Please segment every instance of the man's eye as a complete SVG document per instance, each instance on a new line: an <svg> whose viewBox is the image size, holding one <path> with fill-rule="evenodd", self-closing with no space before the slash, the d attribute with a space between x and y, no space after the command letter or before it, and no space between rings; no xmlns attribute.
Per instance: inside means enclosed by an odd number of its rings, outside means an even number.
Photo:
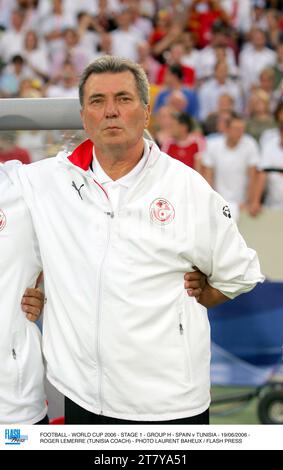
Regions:
<svg viewBox="0 0 283 470"><path fill-rule="evenodd" d="M125 96L123 97L121 97L119 98L121 102L126 102L130 101L130 98Z"/></svg>

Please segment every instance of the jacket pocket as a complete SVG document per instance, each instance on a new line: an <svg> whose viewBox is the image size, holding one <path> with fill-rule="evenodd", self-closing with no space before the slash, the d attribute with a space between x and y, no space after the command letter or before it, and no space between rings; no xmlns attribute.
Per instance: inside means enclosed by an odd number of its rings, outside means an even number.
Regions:
<svg viewBox="0 0 283 470"><path fill-rule="evenodd" d="M178 333L180 338L180 342L182 351L182 355L184 363L185 376L189 381L191 378L191 370L190 357L188 343L188 336L187 334L185 321L184 317L183 310L180 310L178 314Z"/></svg>
<svg viewBox="0 0 283 470"><path fill-rule="evenodd" d="M21 396L22 392L22 382L23 376L22 378L23 373L22 368L20 355L17 351L15 347L13 347L12 350L12 355L15 366L15 376L14 391L17 397Z"/></svg>

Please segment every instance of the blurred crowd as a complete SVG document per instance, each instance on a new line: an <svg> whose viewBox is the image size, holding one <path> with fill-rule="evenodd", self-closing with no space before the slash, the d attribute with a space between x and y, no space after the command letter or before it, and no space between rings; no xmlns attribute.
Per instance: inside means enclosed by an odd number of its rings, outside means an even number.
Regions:
<svg viewBox="0 0 283 470"><path fill-rule="evenodd" d="M202 173L207 180L231 205L235 215L239 209L246 208L254 217L261 211L262 203L270 207L283 209L283 0L22 0L0 0L0 98L78 97L78 79L84 67L98 56L106 54L124 56L140 63L146 72L151 86L152 117L150 131L162 150ZM17 156L25 163L43 158L46 143L53 147L62 136L31 131L27 133L18 133L15 141L3 133L0 137L0 162Z"/></svg>

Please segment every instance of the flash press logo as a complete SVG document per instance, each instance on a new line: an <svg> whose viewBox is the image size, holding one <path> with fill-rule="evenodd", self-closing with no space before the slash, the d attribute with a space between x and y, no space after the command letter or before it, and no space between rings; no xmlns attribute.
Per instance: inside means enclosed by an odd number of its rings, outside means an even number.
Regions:
<svg viewBox="0 0 283 470"><path fill-rule="evenodd" d="M28 436L26 435L21 435L21 433L20 429L5 429L5 445L19 445L28 440Z"/></svg>

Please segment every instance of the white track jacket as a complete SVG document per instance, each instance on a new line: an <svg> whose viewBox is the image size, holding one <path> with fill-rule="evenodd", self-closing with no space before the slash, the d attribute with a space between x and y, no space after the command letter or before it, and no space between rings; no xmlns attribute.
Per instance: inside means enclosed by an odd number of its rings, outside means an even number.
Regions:
<svg viewBox="0 0 283 470"><path fill-rule="evenodd" d="M8 175L10 164L2 165L0 167L0 424L32 424L42 419L47 413L43 383L44 377L43 360L41 350L41 335L37 326L26 318L24 313L21 309L21 298L26 288L34 286L37 277L41 269L39 257L36 252L34 234L29 212L21 197L20 193L11 182Z"/></svg>
<svg viewBox="0 0 283 470"><path fill-rule="evenodd" d="M256 253L247 247L230 215L228 205L206 182L198 173L163 153L152 142L148 160L137 181L128 191L119 209L114 213L105 191L94 179L90 167L93 145L88 139L70 155L62 152L55 158L22 167L19 173L24 195L31 212L40 246L44 270L47 299L43 335L43 348L47 363L47 376L51 383L72 400L89 411L127 420L169 420L196 415L207 409L210 402L210 332L206 309L185 293L183 275L195 265L208 276L209 283L231 298L250 290L259 282L263 280Z"/></svg>

